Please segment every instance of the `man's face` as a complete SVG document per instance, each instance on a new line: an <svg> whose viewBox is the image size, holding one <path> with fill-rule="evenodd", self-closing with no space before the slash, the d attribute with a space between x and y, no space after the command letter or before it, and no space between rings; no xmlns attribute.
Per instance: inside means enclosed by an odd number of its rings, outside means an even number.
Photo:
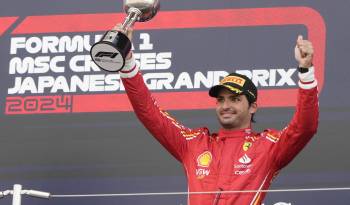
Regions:
<svg viewBox="0 0 350 205"><path fill-rule="evenodd" d="M217 97L216 109L216 113L219 121L222 127L226 129L241 129L249 127L251 119L252 114L256 112L257 108L257 103L252 103L249 107L249 103L245 95L241 95L235 94L230 91L226 89L221 89Z"/></svg>

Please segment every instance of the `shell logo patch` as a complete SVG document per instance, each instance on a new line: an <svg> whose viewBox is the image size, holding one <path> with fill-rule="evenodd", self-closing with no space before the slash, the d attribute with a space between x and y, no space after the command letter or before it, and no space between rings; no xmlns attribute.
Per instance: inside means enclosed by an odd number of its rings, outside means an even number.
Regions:
<svg viewBox="0 0 350 205"><path fill-rule="evenodd" d="M210 164L212 160L212 156L211 152L207 151L204 152L198 156L197 161L198 166L203 167L209 167Z"/></svg>

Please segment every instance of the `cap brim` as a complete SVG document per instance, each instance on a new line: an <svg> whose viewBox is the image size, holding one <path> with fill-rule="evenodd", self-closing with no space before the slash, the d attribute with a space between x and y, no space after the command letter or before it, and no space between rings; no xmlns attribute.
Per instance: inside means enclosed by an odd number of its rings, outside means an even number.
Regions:
<svg viewBox="0 0 350 205"><path fill-rule="evenodd" d="M218 95L221 89L223 89L223 88L228 90L232 92L233 93L237 94L241 94L243 92L238 89L239 88L232 89L232 87L225 85L215 85L217 86L213 86L209 91L209 96L214 97L216 98Z"/></svg>

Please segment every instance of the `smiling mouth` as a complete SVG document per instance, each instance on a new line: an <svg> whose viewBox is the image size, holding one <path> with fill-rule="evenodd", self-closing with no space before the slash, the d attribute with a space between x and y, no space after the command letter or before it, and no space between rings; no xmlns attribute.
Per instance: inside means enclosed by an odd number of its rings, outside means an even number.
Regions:
<svg viewBox="0 0 350 205"><path fill-rule="evenodd" d="M226 117L230 117L236 114L234 113L222 113L221 116L225 118Z"/></svg>

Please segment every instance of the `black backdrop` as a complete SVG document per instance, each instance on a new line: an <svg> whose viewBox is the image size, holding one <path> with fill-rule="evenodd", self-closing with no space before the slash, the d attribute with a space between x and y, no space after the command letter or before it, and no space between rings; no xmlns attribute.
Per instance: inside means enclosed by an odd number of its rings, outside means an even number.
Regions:
<svg viewBox="0 0 350 205"><path fill-rule="evenodd" d="M28 16L49 16L53 15L118 13L122 11L121 2L109 0L44 1L40 0L33 1L3 0L0 9L0 23L2 17L18 17L0 37L1 51L0 59L1 73L1 91L0 176L0 190L10 189L14 183L22 184L25 189L36 189L48 191L54 194L67 194L187 191L186 183L181 165L172 158L145 130L132 112L93 112L50 114L21 114L11 115L5 114L8 90L14 84L14 77L9 74L9 62L15 55L10 54L11 37L31 37L96 34L103 34L103 28L90 31L40 33L40 32L18 33L14 32ZM261 8L307 7L319 13L326 27L324 63L324 80L320 98L320 123L317 135L288 167L284 169L272 185L273 188L347 187L350 183L350 164L348 158L348 146L350 145L346 128L349 124L348 69L349 46L347 39L350 33L348 25L350 3L346 1L306 1L300 0L291 2L281 1L181 1L161 1L161 12L166 11ZM177 75L181 72L220 70L286 69L295 67L292 50L297 34L308 35L308 29L301 25L267 26L227 28L207 28L163 29L157 30L139 29L135 31L135 53L140 42L139 33L145 32L150 34L155 52L172 52L172 63L170 71ZM186 196L155 196L151 197L126 197L83 199L51 199L47 201L32 199L24 199L23 204L186 204ZM348 204L349 194L345 191L330 192L270 193L265 201L266 205L283 201L288 204ZM293 106L262 106L257 114L254 129L260 131L266 127L283 128L292 116ZM174 109L169 112L185 125L189 127L208 126L213 133L219 128L213 109ZM285 85L271 88L260 86L262 90L292 88L296 85ZM37 94L26 93L18 96L30 96L53 95L49 93ZM0 204L10 204L10 198L0 199ZM194 90L183 88L179 91L190 92ZM24 52L18 54L21 58L29 54ZM107 19L113 23L122 19ZM196 90L207 91L205 87ZM100 94L97 92L91 92L87 94ZM67 56L75 54L66 52Z"/></svg>

